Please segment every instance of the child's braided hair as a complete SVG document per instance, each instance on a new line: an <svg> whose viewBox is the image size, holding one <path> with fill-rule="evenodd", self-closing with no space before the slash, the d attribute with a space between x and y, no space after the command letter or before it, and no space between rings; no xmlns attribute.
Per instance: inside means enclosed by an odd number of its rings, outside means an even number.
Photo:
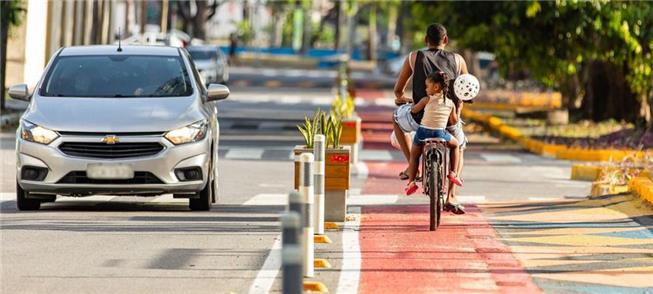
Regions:
<svg viewBox="0 0 653 294"><path fill-rule="evenodd" d="M449 97L449 79L447 75L442 71L434 71L427 76L427 79L434 83L439 83L441 87L443 96L443 104L445 101L445 99L450 98L451 100L451 97Z"/></svg>

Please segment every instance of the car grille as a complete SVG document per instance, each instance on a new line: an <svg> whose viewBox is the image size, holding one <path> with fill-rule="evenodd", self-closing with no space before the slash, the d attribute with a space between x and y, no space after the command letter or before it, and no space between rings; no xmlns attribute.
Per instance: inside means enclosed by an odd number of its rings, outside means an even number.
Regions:
<svg viewBox="0 0 653 294"><path fill-rule="evenodd" d="M101 158L105 159L137 157L154 155L162 151L164 147L160 144L155 142L147 143L123 143L111 144L84 142L64 142L58 148L64 153L71 156L93 158Z"/></svg>
<svg viewBox="0 0 653 294"><path fill-rule="evenodd" d="M149 172L134 172L134 178L130 179L92 179L88 178L85 171L74 171L69 173L57 182L59 184L99 184L118 185L141 184L162 184L163 182L158 178Z"/></svg>

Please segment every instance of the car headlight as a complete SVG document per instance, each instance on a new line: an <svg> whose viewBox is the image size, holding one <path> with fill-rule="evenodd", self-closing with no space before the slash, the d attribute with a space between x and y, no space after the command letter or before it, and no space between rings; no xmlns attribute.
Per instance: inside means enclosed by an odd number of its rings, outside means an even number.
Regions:
<svg viewBox="0 0 653 294"><path fill-rule="evenodd" d="M58 133L49 129L42 127L27 121L23 120L20 127L21 129L20 133L22 139L28 141L42 144L47 145L49 144L59 137Z"/></svg>
<svg viewBox="0 0 653 294"><path fill-rule="evenodd" d="M207 131L208 127L208 123L205 121L199 121L190 125L167 132L164 137L172 143L176 145L200 141L205 138Z"/></svg>

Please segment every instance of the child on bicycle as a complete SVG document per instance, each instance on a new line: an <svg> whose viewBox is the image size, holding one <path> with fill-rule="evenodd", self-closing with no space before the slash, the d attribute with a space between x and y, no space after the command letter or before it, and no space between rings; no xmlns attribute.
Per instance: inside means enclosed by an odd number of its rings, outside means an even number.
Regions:
<svg viewBox="0 0 653 294"><path fill-rule="evenodd" d="M424 145L424 140L431 138L440 138L445 140L451 152L451 170L448 175L448 178L454 185L463 186L455 171L458 164L460 153L459 144L458 140L445 130L448 124L457 124L459 118L456 110L456 106L447 93L449 82L448 78L443 71L430 73L426 79L426 90L427 96L411 107L411 112L416 113L424 109L424 116L414 138L410 153L409 171L409 181L405 191L407 196L416 192L418 188L417 184L415 180L420 158Z"/></svg>

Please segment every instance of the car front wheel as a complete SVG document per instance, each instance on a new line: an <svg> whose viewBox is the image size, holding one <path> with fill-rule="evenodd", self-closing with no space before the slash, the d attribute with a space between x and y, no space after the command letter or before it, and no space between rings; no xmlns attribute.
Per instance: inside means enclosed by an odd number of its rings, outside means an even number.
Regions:
<svg viewBox="0 0 653 294"><path fill-rule="evenodd" d="M40 208L41 201L37 199L30 199L28 198L29 194L30 193L24 190L23 190L21 186L17 183L16 184L17 202L17 206L18 210L24 211L37 210Z"/></svg>

